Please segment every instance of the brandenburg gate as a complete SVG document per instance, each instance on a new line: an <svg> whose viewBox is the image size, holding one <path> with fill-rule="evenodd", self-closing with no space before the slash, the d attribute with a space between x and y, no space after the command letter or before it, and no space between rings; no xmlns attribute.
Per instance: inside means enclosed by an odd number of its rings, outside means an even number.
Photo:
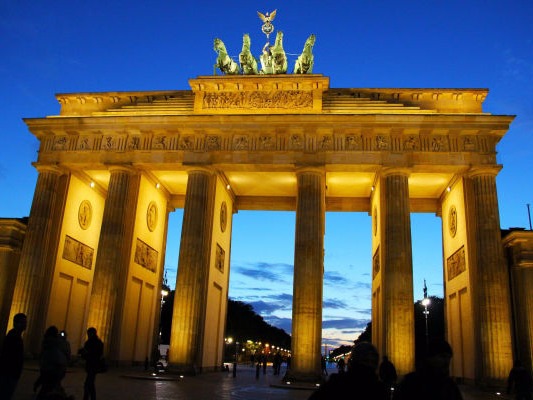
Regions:
<svg viewBox="0 0 533 400"><path fill-rule="evenodd" d="M52 323L67 330L74 349L84 341L86 327L96 326L109 358L118 363L144 362L156 344L165 249L178 243L166 243L168 214L177 208L184 209L169 358L171 368L192 373L220 369L230 273L232 215L240 210L296 210L295 231L291 380L312 381L320 378L325 216L326 211L365 212L372 216L372 303L373 343L394 362L401 375L414 369L413 272L410 213L433 213L442 219L443 267L447 337L453 348L452 375L485 383L504 380L512 365L511 311L509 281L500 233L496 178L501 167L496 160L496 146L514 118L482 111L487 89L421 89L329 88L329 78L319 74L293 74L200 76L189 81L190 90L58 94L59 115L24 120L41 145L36 163L38 178L14 288L10 315L23 311L29 316L26 347L37 354L44 329Z"/></svg>

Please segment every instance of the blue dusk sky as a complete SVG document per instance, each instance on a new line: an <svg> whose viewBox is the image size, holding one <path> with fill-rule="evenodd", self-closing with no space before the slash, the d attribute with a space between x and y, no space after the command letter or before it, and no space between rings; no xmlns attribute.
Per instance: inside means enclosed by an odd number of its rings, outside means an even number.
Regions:
<svg viewBox="0 0 533 400"><path fill-rule="evenodd" d="M37 174L31 163L37 159L38 143L21 119L59 114L59 106L54 97L55 93L161 90L189 90L188 79L212 74L216 56L212 41L218 37L224 41L231 55L237 59L244 33L250 33L253 53L257 56L266 41L257 12L277 11L273 26L284 33L284 48L289 55L290 69L310 33L316 34L314 73L329 76L331 88L489 88L489 94L484 103L484 112L516 116L510 130L497 146L497 159L503 168L497 179L502 228L529 227L527 204L532 202L533 134L533 2L529 0L436 0L262 1L162 1L0 0L0 217L12 218L29 215ZM235 215L231 259L230 298L249 303L270 323L290 332L295 212L239 212ZM323 342L328 345L351 344L370 319L371 273L371 219L367 213L328 213L326 217L323 331ZM443 296L442 268L441 219L433 214L412 214L412 229L415 300L421 298L424 278L430 295ZM165 265L170 286L175 285L181 228L182 209L171 214Z"/></svg>

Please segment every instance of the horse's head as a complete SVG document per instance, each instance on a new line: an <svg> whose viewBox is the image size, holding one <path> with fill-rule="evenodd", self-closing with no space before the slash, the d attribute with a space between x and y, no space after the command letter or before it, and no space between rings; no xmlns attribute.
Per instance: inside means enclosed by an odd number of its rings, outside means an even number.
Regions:
<svg viewBox="0 0 533 400"><path fill-rule="evenodd" d="M275 46L276 45L282 45L283 37L283 32L278 30L276 34Z"/></svg>
<svg viewBox="0 0 533 400"><path fill-rule="evenodd" d="M214 50L218 52L219 51L225 51L225 46L221 39L217 38L215 38L214 41Z"/></svg>
<svg viewBox="0 0 533 400"><path fill-rule="evenodd" d="M249 34L244 34L243 37L243 50L245 49L249 49L251 43Z"/></svg>
<svg viewBox="0 0 533 400"><path fill-rule="evenodd" d="M314 46L316 38L314 34L311 34L308 38L306 42L307 47L308 46L312 46L310 47Z"/></svg>

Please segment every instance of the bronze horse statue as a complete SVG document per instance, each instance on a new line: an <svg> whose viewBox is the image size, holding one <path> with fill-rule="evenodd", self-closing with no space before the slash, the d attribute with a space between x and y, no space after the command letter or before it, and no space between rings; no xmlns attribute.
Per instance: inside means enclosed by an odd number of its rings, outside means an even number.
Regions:
<svg viewBox="0 0 533 400"><path fill-rule="evenodd" d="M296 60L293 72L295 74L311 74L312 72L314 61L314 57L312 53L312 49L315 43L315 35L311 34L306 41L304 45L304 48L300 56Z"/></svg>
<svg viewBox="0 0 533 400"><path fill-rule="evenodd" d="M243 44L241 53L239 55L239 61L243 74L248 75L258 74L258 64L256 58L252 54L250 49L251 45L250 38L248 34L243 34Z"/></svg>
<svg viewBox="0 0 533 400"><path fill-rule="evenodd" d="M277 31L275 43L270 49L272 57L272 68L274 74L285 74L287 71L288 63L286 54L283 48L283 31Z"/></svg>
<svg viewBox="0 0 533 400"><path fill-rule="evenodd" d="M231 58L228 54L225 46L222 40L216 38L214 41L214 50L217 52L218 56L216 60L216 64L214 66L214 75L216 75L216 69L217 67L224 73L228 75L234 75L240 73L240 69L238 64L234 61Z"/></svg>

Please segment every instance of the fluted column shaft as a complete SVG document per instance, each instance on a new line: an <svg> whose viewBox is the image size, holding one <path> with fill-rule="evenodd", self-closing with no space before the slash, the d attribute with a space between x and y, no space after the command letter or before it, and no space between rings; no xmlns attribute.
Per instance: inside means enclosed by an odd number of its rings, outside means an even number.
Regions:
<svg viewBox="0 0 533 400"><path fill-rule="evenodd" d="M489 384L500 382L505 379L512 365L512 354L510 308L509 278L503 256L496 185L496 170L481 170L471 172L467 191L468 201L472 206L473 215L472 219L474 229L469 236L474 240L476 252L474 269L475 289L474 293L477 322L479 329L478 352L478 359L476 377L479 381Z"/></svg>
<svg viewBox="0 0 533 400"><path fill-rule="evenodd" d="M106 351L113 351L107 355L114 360L118 360L119 344L127 278L131 253L132 239L140 181L140 174L126 167L112 167L105 204L93 279L88 321L88 326L96 328L99 336L104 341Z"/></svg>
<svg viewBox="0 0 533 400"><path fill-rule="evenodd" d="M408 173L401 171L386 171L381 178L383 232L382 239L382 269L383 317L384 325L383 329L385 342L381 351L393 361L400 376L414 369L414 356L415 352L414 339L413 284L411 231L408 180Z"/></svg>
<svg viewBox="0 0 533 400"><path fill-rule="evenodd" d="M296 217L294 272L293 292L292 349L291 369L289 373L293 379L305 381L315 381L321 377L320 359L321 355L324 254L325 206L325 180L323 171L304 170L297 173L298 190Z"/></svg>
<svg viewBox="0 0 533 400"><path fill-rule="evenodd" d="M213 172L206 170L195 170L189 172L185 201L179 259L173 313L169 354L171 366L187 373L196 373L201 365L202 348L204 332L204 327L210 254L213 219L213 211L216 185L216 177Z"/></svg>
<svg viewBox="0 0 533 400"><path fill-rule="evenodd" d="M14 314L22 312L28 316L28 326L25 335L25 349L35 355L39 354L42 337L45 327L50 293L53 276L60 229L66 197L68 176L63 174L59 169L52 167L38 167L39 173L27 227L26 235L24 240L9 321L10 325Z"/></svg>

